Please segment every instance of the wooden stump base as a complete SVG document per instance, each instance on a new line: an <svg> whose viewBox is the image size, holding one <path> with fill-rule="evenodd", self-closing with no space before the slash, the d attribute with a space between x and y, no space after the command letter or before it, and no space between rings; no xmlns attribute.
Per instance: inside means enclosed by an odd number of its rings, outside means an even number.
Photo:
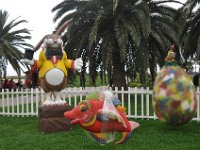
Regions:
<svg viewBox="0 0 200 150"><path fill-rule="evenodd" d="M43 104L39 106L39 127L41 131L41 132L45 133L49 133L63 131L67 131L71 129L72 125L71 125L69 120L68 119L64 117L64 112L72 109L65 103L59 104L54 103L56 104L45 105Z"/></svg>

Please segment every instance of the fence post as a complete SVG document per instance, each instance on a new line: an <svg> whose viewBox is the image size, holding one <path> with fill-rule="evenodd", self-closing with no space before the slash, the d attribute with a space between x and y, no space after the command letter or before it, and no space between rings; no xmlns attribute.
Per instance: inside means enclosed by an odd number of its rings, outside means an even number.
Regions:
<svg viewBox="0 0 200 150"><path fill-rule="evenodd" d="M3 112L3 116L5 116L5 94L4 96L5 92L3 88L2 91L2 102Z"/></svg>
<svg viewBox="0 0 200 150"><path fill-rule="evenodd" d="M147 91L146 100L146 113L148 121L149 119L149 110L150 112L149 106L150 108L149 103L149 96L150 92L149 87L147 87Z"/></svg>
<svg viewBox="0 0 200 150"><path fill-rule="evenodd" d="M83 90L81 86L79 89L80 97L80 101L84 100L83 99Z"/></svg>
<svg viewBox="0 0 200 150"><path fill-rule="evenodd" d="M30 96L31 100L31 115L33 115L34 111L34 109L33 104L34 104L33 100L33 96L34 92L33 88L31 88L31 98Z"/></svg>
<svg viewBox="0 0 200 150"><path fill-rule="evenodd" d="M144 118L144 95L145 91L143 86L141 89L141 94L140 92L141 96L141 117Z"/></svg>
<svg viewBox="0 0 200 150"><path fill-rule="evenodd" d="M14 116L14 91L15 90L11 89L11 99L12 111L12 116Z"/></svg>
<svg viewBox="0 0 200 150"><path fill-rule="evenodd" d="M135 87L134 90L134 95L135 109L135 117L137 117L137 89L139 88Z"/></svg>
<svg viewBox="0 0 200 150"><path fill-rule="evenodd" d="M25 114L24 109L24 90L22 89L21 95L22 93L21 97L22 97L21 101L22 105L22 117L24 117L24 112Z"/></svg>
<svg viewBox="0 0 200 150"><path fill-rule="evenodd" d="M71 100L72 94L71 93L72 89L70 88L69 87L67 91L69 91L69 98L68 96L69 102L68 103L71 107L72 103L71 105Z"/></svg>
<svg viewBox="0 0 200 150"><path fill-rule="evenodd" d="M7 112L9 115L10 111L10 105L9 96L8 89L6 89L6 95L7 107Z"/></svg>
<svg viewBox="0 0 200 150"><path fill-rule="evenodd" d="M128 87L128 116L132 115L131 114L131 107L130 94L130 87Z"/></svg>
<svg viewBox="0 0 200 150"><path fill-rule="evenodd" d="M76 91L77 93L77 88L75 86L74 91L74 107L77 106L77 96Z"/></svg>
<svg viewBox="0 0 200 150"><path fill-rule="evenodd" d="M26 115L28 116L29 115L29 111L28 98L28 89L26 89Z"/></svg>
<svg viewBox="0 0 200 150"><path fill-rule="evenodd" d="M118 99L119 98L118 95L118 87L115 87L115 95Z"/></svg>
<svg viewBox="0 0 200 150"><path fill-rule="evenodd" d="M16 95L17 99L17 115L19 118L19 94ZM16 93L19 93L18 88L16 89Z"/></svg>
<svg viewBox="0 0 200 150"><path fill-rule="evenodd" d="M36 116L38 116L38 114L39 112L38 113L39 109L38 111L39 103L39 96L37 96L41 93L41 90L39 94L39 91L37 87L35 91L36 97L34 98L36 98L35 102L36 100Z"/></svg>
<svg viewBox="0 0 200 150"><path fill-rule="evenodd" d="M200 90L198 86L196 94L197 93L196 95L197 97L197 121L200 121L200 105L199 101L200 97Z"/></svg>
<svg viewBox="0 0 200 150"><path fill-rule="evenodd" d="M122 93L122 97L121 102L122 100L122 105L124 108L124 87L121 88Z"/></svg>

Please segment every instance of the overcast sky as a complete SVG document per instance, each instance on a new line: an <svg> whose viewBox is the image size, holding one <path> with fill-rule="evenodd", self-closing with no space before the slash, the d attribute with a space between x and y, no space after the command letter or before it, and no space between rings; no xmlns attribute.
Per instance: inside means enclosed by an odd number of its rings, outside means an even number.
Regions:
<svg viewBox="0 0 200 150"><path fill-rule="evenodd" d="M55 25L52 20L53 20L54 13L51 12L51 9L58 4L64 0L0 0L0 8L9 12L9 19L14 19L20 16L21 16L20 19L23 19L28 21L28 23L23 24L23 27L25 27L30 30L32 30L31 32L32 40L29 42L34 45L45 35L52 32L54 29Z"/></svg>
<svg viewBox="0 0 200 150"><path fill-rule="evenodd" d="M44 35L52 33L52 32L56 26L56 24L52 21L55 14L51 12L52 8L64 0L0 0L0 9L8 11L9 15L9 21L14 19L20 16L19 20L26 20L29 22L21 24L24 26L19 26L20 28L24 28L24 27L32 31L31 32L32 39L28 42L34 46L35 45L39 42L39 41ZM17 75L10 65L8 65L7 74L8 76L13 75ZM36 59L38 55L36 53L35 57Z"/></svg>
<svg viewBox="0 0 200 150"><path fill-rule="evenodd" d="M21 16L20 20L21 19L27 20L29 22L27 24L23 24L23 28L28 28L26 29L32 30L31 33L32 39L28 42L34 46L35 45L36 45L43 36L52 32L55 28L56 24L53 23L53 17L55 14L51 12L52 8L64 0L0 0L0 9L5 10L9 12L9 19L12 20L20 16ZM15 70L14 72L12 68L9 64L7 74L8 76L12 75L16 75ZM171 4L175 7L179 6L181 5L177 5ZM181 2L185 2L187 0L180 0ZM35 57L36 59L37 57L37 53Z"/></svg>

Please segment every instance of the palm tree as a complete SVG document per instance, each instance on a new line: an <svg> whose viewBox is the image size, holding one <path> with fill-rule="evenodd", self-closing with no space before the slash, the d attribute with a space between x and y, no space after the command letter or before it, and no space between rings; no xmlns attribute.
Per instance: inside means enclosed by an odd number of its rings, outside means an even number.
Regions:
<svg viewBox="0 0 200 150"><path fill-rule="evenodd" d="M84 66L86 66L86 62L88 61L87 52L82 50L87 48L90 30L94 21L95 14L97 5L96 1L85 1L71 0L67 0L69 1L64 1L59 4L52 9L52 12L56 12L54 19L55 23L58 19L63 18L58 22L58 27L64 23L65 21L73 18L72 23L74 25L70 25L66 33L63 37L63 40L65 44L65 49L68 55L68 57L74 59L83 55L83 51L85 53L83 58ZM84 71L85 73L85 67L83 67L83 70L81 74L83 74ZM69 14L65 15L66 11Z"/></svg>
<svg viewBox="0 0 200 150"><path fill-rule="evenodd" d="M68 1L64 1L56 6L52 10L53 12L57 11L53 21L56 21L62 17L63 17L59 23L60 26L65 20L73 18L72 23L64 37L66 44L66 49L77 49L87 48L87 58L90 63L90 69L95 78L95 73L100 64L103 70L107 70L108 74L109 80L113 82L113 86L121 87L126 86L125 73L127 72L131 78L137 71L140 75L141 81L145 84L145 76L148 66L151 70L152 74L156 71L153 69L158 62L161 66L164 62L165 50L173 43L177 43L177 26L173 23L176 11L176 10L170 7L162 5L168 2L178 2L173 0L159 1L155 2L151 0L146 1L134 0L115 0L111 1L105 0L81 1L70 0ZM77 10L66 15L64 14L72 10ZM99 45L101 46L97 49L95 48Z"/></svg>
<svg viewBox="0 0 200 150"><path fill-rule="evenodd" d="M6 59L2 58L0 60L0 79L5 78L6 78L6 72L7 74L6 70L7 71L6 69L7 63Z"/></svg>
<svg viewBox="0 0 200 150"><path fill-rule="evenodd" d="M177 60L181 61L180 60L180 53L178 50L178 39L181 28L180 27L182 24L181 14L178 13L177 9L174 8L166 4L173 3L180 3L179 1L169 0L160 1L148 0L147 2L149 9L149 18L151 25L151 30L148 37L147 38L143 37L142 40L141 44L139 48L132 48L135 46L130 45L130 49L133 49L127 54L132 58L127 59L132 61L128 61L128 66L132 66L134 67L129 67L128 73L135 78L135 73L133 72L139 72L141 81L144 84L146 84L146 73L147 67L149 68L151 76L152 76L152 83L154 83L155 78L157 70L157 66L158 64L161 68L164 64L164 59L170 47L170 45L175 44L176 46ZM148 55L145 60L141 59L143 57L137 57L143 54L144 56L144 54Z"/></svg>
<svg viewBox="0 0 200 150"><path fill-rule="evenodd" d="M122 86L126 86L125 76L125 72L124 68L126 59L127 45L130 41L137 48L140 44L142 36L147 37L150 31L150 23L148 17L148 8L146 2L141 2L137 0L133 1L129 0L115 0L111 1L103 0L95 0L93 1L65 1L59 4L53 8L53 12L57 10L57 13L55 17L55 21L63 15L64 15L64 12L75 9L78 11L65 16L60 22L61 25L65 19L73 18L73 26L69 27L67 33L68 39L67 44L69 49L73 46L78 43L79 48L86 47L88 48L87 55L93 69L102 63L104 68L108 69L112 66L110 70L112 73L113 86L121 87ZM93 55L95 52L95 47L100 43L98 42L102 41L100 50L101 50L99 57L94 60L101 59L99 63L92 63Z"/></svg>
<svg viewBox="0 0 200 150"><path fill-rule="evenodd" d="M185 52L184 54L186 61L190 56L192 57L196 56L199 61L200 57L200 20L200 7L196 7L200 2L200 0L188 0L184 6L183 5L182 10L185 14L186 23L181 36L182 48Z"/></svg>
<svg viewBox="0 0 200 150"><path fill-rule="evenodd" d="M8 22L8 19L9 15L7 11L0 10L0 59L5 59L5 61L9 62L18 75L20 75L20 71L21 69L20 64L20 60L22 57L23 56L21 50L32 46L26 42L26 40L32 38L28 35L30 34L29 30L25 29L26 28L20 29L16 29L15 31L15 27L17 27L21 24L23 23L27 23L27 21L25 20L19 20L19 18L17 18Z"/></svg>
<svg viewBox="0 0 200 150"><path fill-rule="evenodd" d="M177 55L177 59L180 63L181 60L179 48L179 41L178 41L181 30L182 24L184 24L184 19L183 21L182 15L177 9L170 6L171 5L165 5L171 3L171 4L175 3L178 3L183 4L178 1L171 0L157 1L150 0L148 4L150 10L151 30L148 40L149 46L148 45L149 55L149 67L152 78L152 82L154 82L155 77L157 68L157 63L161 68L164 64L164 58L166 57L167 53L167 52L172 44L175 44L176 46L175 50Z"/></svg>

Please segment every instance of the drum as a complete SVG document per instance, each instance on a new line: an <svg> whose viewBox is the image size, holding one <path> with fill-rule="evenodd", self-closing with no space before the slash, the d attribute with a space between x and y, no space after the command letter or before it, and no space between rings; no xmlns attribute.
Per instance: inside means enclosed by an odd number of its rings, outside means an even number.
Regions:
<svg viewBox="0 0 200 150"><path fill-rule="evenodd" d="M53 68L53 69L48 71L45 75L45 78L47 82L51 85L55 86L59 85L63 82L64 78L64 74L62 70L61 72L61 70L57 68Z"/></svg>
<svg viewBox="0 0 200 150"><path fill-rule="evenodd" d="M45 92L46 91L59 91L63 89L63 87L64 89L67 82L67 80L63 71L57 68L54 68L50 70L45 74L44 80L41 83L41 85Z"/></svg>

